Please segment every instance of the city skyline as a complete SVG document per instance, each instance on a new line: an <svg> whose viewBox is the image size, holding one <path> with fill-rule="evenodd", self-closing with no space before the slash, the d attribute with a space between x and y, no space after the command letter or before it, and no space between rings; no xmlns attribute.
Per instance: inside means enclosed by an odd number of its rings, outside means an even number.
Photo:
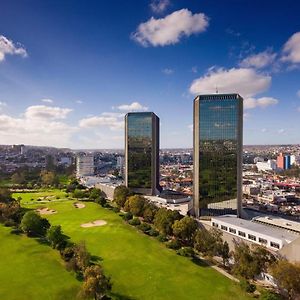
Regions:
<svg viewBox="0 0 300 300"><path fill-rule="evenodd" d="M244 144L298 144L300 97L299 67L300 63L300 31L297 14L300 7L295 1L275 2L246 1L242 4L236 1L224 3L171 1L152 1L102 3L90 2L88 6L81 2L42 2L32 1L30 6L13 0L2 5L3 16L0 21L0 144L24 144L93 149L124 148L124 115L130 111L152 111L159 115L161 120L161 148L192 148L192 119L193 99L196 94L237 92L245 99L244 122Z"/></svg>

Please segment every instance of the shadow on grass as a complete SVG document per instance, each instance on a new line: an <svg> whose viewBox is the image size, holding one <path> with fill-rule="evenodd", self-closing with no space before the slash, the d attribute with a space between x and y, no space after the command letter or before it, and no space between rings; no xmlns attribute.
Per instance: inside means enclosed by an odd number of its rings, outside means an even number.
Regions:
<svg viewBox="0 0 300 300"><path fill-rule="evenodd" d="M199 266L204 267L209 267L209 264L205 261L197 257L193 257L191 260L193 263Z"/></svg>
<svg viewBox="0 0 300 300"><path fill-rule="evenodd" d="M104 260L103 259L103 258L99 256L93 255L91 255L91 262L94 264L96 264Z"/></svg>
<svg viewBox="0 0 300 300"><path fill-rule="evenodd" d="M51 244L46 238L42 237L37 237L39 238L35 238L38 243L44 245L51 246Z"/></svg>
<svg viewBox="0 0 300 300"><path fill-rule="evenodd" d="M136 298L131 297L124 295L123 295L119 293L111 293L112 299L117 300L136 300Z"/></svg>

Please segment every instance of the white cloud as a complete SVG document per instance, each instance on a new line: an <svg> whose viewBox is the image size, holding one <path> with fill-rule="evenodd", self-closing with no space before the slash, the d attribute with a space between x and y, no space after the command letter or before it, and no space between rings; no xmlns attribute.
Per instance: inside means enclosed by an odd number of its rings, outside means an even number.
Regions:
<svg viewBox="0 0 300 300"><path fill-rule="evenodd" d="M283 55L281 59L283 61L298 64L296 63L300 63L300 32L297 32L291 36L285 44L283 48Z"/></svg>
<svg viewBox="0 0 300 300"><path fill-rule="evenodd" d="M123 129L124 125L124 120L120 120L120 119L116 117L102 116L95 116L87 118L80 120L79 125L82 128L91 128L104 127L108 127L112 130L118 130Z"/></svg>
<svg viewBox="0 0 300 300"><path fill-rule="evenodd" d="M162 70L162 74L163 73L166 75L170 75L174 73L174 70L169 68L166 68Z"/></svg>
<svg viewBox="0 0 300 300"><path fill-rule="evenodd" d="M266 128L262 128L261 131L263 133L267 132L267 129Z"/></svg>
<svg viewBox="0 0 300 300"><path fill-rule="evenodd" d="M147 111L148 109L149 108L142 105L138 102L133 102L130 104L124 104L117 107L117 109L124 111Z"/></svg>
<svg viewBox="0 0 300 300"><path fill-rule="evenodd" d="M282 134L285 133L285 129L279 129L278 132L278 134Z"/></svg>
<svg viewBox="0 0 300 300"><path fill-rule="evenodd" d="M5 60L5 56L9 54L10 55L19 55L23 57L27 57L28 55L25 48L23 46L19 45L15 45L13 41L9 39L2 35L0 35L0 62L4 61Z"/></svg>
<svg viewBox="0 0 300 300"><path fill-rule="evenodd" d="M22 116L18 118L3 114L0 114L0 139L2 143L9 144L21 144L44 145L62 147L67 147L71 144L70 140L73 133L76 132L77 128L56 120L68 115L65 111L66 109L57 107L55 111L51 113L46 109L36 108L36 106L32 106L27 108ZM41 111L47 112L44 115ZM56 112L60 111L60 113Z"/></svg>
<svg viewBox="0 0 300 300"><path fill-rule="evenodd" d="M297 95L300 99L300 90L297 91Z"/></svg>
<svg viewBox="0 0 300 300"><path fill-rule="evenodd" d="M265 75L259 73L253 69L243 68L234 68L227 70L222 68L216 69L214 68L209 70L207 74L193 81L190 87L190 91L192 94L196 94L215 93L217 86L219 93L238 93L245 98L251 97L259 93L266 91L269 87L271 83L271 76Z"/></svg>
<svg viewBox="0 0 300 300"><path fill-rule="evenodd" d="M7 103L2 101L0 101L0 110L4 107L8 106L7 105Z"/></svg>
<svg viewBox="0 0 300 300"><path fill-rule="evenodd" d="M252 109L257 107L264 108L268 107L269 106L275 105L279 102L277 99L270 97L262 97L257 99L253 98L248 98L244 99L244 109Z"/></svg>
<svg viewBox="0 0 300 300"><path fill-rule="evenodd" d="M79 104L83 104L83 101L80 100L76 100L76 103Z"/></svg>
<svg viewBox="0 0 300 300"><path fill-rule="evenodd" d="M28 119L46 119L53 120L60 119L64 119L68 116L67 115L73 110L68 108L52 107L43 105L38 105L34 106L31 106L26 109L25 113L25 117Z"/></svg>
<svg viewBox="0 0 300 300"><path fill-rule="evenodd" d="M55 102L51 99L41 99L42 102L47 103L52 103Z"/></svg>
<svg viewBox="0 0 300 300"><path fill-rule="evenodd" d="M163 13L170 4L170 0L152 0L150 4L150 6L151 10L155 13Z"/></svg>
<svg viewBox="0 0 300 300"><path fill-rule="evenodd" d="M271 49L269 49L257 54L251 55L247 57L240 62L240 66L243 67L247 68L252 67L259 69L259 68L263 68L270 65L274 62L276 57L276 53L273 53Z"/></svg>
<svg viewBox="0 0 300 300"><path fill-rule="evenodd" d="M188 125L189 130L193 132L193 124L189 124L191 125Z"/></svg>
<svg viewBox="0 0 300 300"><path fill-rule="evenodd" d="M183 36L189 36L192 34L203 32L208 28L209 22L208 18L205 14L201 13L193 14L187 9L181 9L170 14L163 18L157 19L153 17L145 23L141 23L137 28L136 32L132 33L131 38L140 44L145 47L150 46L163 46L178 43Z"/></svg>

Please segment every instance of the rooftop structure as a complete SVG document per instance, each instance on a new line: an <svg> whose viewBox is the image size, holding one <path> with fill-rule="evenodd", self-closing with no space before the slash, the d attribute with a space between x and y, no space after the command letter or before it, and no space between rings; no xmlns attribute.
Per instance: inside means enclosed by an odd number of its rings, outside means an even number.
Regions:
<svg viewBox="0 0 300 300"><path fill-rule="evenodd" d="M279 250L284 246L290 243L299 238L298 234L285 230L279 228L275 228L252 221L241 219L234 216L224 215L225 216L213 217L211 219L211 225L219 229L237 237L257 244L265 246L275 251Z"/></svg>

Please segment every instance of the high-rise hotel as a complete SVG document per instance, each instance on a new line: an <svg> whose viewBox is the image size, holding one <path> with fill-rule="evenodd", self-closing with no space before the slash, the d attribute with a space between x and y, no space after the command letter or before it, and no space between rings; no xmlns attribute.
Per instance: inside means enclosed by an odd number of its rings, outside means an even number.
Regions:
<svg viewBox="0 0 300 300"><path fill-rule="evenodd" d="M127 114L125 117L125 183L127 187L138 193L153 195L158 195L160 190L159 181L159 118L152 112L133 112Z"/></svg>
<svg viewBox="0 0 300 300"><path fill-rule="evenodd" d="M240 216L241 212L242 190L242 156L243 112L243 98L237 94L212 94L210 95L200 95L195 98L194 103L193 139L194 143L194 193L193 202L194 213L196 217L207 216L214 216L228 214L233 214Z"/></svg>

